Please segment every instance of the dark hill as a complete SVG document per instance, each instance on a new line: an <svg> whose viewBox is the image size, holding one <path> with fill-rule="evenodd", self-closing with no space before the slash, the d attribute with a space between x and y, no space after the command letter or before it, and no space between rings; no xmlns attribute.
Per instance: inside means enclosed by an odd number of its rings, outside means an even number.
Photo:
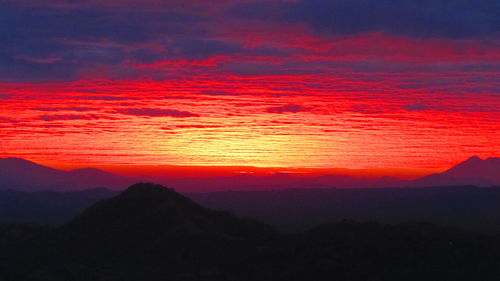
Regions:
<svg viewBox="0 0 500 281"><path fill-rule="evenodd" d="M171 189L156 184L140 183L131 186L125 191L114 197L97 202L74 219L61 227L57 233L57 246L58 252L45 268L58 271L70 269L66 275L76 279L61 278L61 280L194 280L228 280L227 276L234 276L242 272L247 265L244 261L258 254L259 249L266 246L270 240L279 236L269 225L255 221L238 218L228 212L211 210L203 207ZM64 276L58 272L50 272L49 276ZM62 263L65 269L57 269Z"/></svg>
<svg viewBox="0 0 500 281"><path fill-rule="evenodd" d="M68 231L79 235L106 240L111 239L124 239L128 241L151 239L161 237L187 235L201 235L205 234L225 236L235 238L244 238L269 235L275 232L270 226L251 220L237 218L228 212L211 210L203 207L173 190L160 185L145 183L139 183L133 185L117 196L97 202L73 220L63 226L64 231Z"/></svg>

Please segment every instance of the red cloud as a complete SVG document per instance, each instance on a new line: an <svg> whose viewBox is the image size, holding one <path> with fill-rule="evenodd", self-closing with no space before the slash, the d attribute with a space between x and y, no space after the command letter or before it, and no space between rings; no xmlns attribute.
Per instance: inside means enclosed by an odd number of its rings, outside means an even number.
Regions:
<svg viewBox="0 0 500 281"><path fill-rule="evenodd" d="M217 56L201 60L188 60L183 58L175 60L163 60L157 61L153 63L148 64L144 64L138 63L134 65L135 68L140 69L152 69L166 67L184 67L193 66L208 67L212 67L216 66L220 62L225 60L228 58L225 56Z"/></svg>
<svg viewBox="0 0 500 281"><path fill-rule="evenodd" d="M128 115L140 116L155 117L181 117L179 118L188 117L199 117L200 115L193 113L185 111L174 110L170 109L164 109L144 108L131 108L127 109L123 109L118 111L120 113Z"/></svg>
<svg viewBox="0 0 500 281"><path fill-rule="evenodd" d="M100 117L102 116L92 114L86 115L66 114L68 115L45 115L39 116L39 119L45 121L52 121L71 120L94 120L102 118Z"/></svg>
<svg viewBox="0 0 500 281"><path fill-rule="evenodd" d="M287 105L279 106L275 107L271 107L267 109L267 112L272 113L296 113L300 112L309 111L313 108L311 107L306 107L301 105L293 104L289 104Z"/></svg>

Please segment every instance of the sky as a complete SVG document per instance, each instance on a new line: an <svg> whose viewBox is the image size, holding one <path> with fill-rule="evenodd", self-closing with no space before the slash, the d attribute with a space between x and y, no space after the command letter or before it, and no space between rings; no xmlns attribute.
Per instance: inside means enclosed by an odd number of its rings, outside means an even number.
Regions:
<svg viewBox="0 0 500 281"><path fill-rule="evenodd" d="M500 2L495 0L230 0L207 1L197 0L51 0L0 0L0 157L19 157L59 167L145 165L290 167L370 169L403 168L413 170L443 169L475 155L485 158L500 155Z"/></svg>

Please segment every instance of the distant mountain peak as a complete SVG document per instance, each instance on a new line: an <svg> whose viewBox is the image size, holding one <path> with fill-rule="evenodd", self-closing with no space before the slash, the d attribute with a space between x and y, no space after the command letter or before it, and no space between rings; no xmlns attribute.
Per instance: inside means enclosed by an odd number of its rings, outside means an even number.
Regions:
<svg viewBox="0 0 500 281"><path fill-rule="evenodd" d="M12 157L1 157L0 160L14 161L18 161L31 162L27 160L26 159L13 157Z"/></svg>
<svg viewBox="0 0 500 281"><path fill-rule="evenodd" d="M484 159L480 158L480 157L475 155L462 162L461 162L458 164L449 169L450 170L452 170L458 167L463 166L472 166L474 165L479 166L483 165L485 166L489 165L498 161L500 161L500 158L495 157L491 157Z"/></svg>
<svg viewBox="0 0 500 281"><path fill-rule="evenodd" d="M486 159L483 159L477 156L473 156L468 159L456 165L445 172L443 174L457 178L480 178L488 180L496 183L500 182L500 158L490 157Z"/></svg>
<svg viewBox="0 0 500 281"><path fill-rule="evenodd" d="M9 189L27 191L55 190L62 191L79 190L98 187L105 187L115 189L122 189L138 180L136 179L128 178L95 168L84 168L67 171L49 167L21 158L9 157L11 158L0 158L0 190L5 189Z"/></svg>
<svg viewBox="0 0 500 281"><path fill-rule="evenodd" d="M0 172L8 173L12 175L17 174L21 177L20 180L22 181L26 179L32 178L36 178L40 175L45 176L55 175L60 176L68 172L59 169L50 167L28 160L21 158L10 157L8 158L0 158ZM27 177L25 176L30 175Z"/></svg>
<svg viewBox="0 0 500 281"><path fill-rule="evenodd" d="M486 186L500 185L500 158L496 157L491 157L483 159L475 155L461 162L442 173L429 175L415 180L409 184L413 186L457 186L461 185Z"/></svg>
<svg viewBox="0 0 500 281"><path fill-rule="evenodd" d="M33 166L42 166L36 163L22 158L8 157L6 158L0 158L0 163L12 164L14 165Z"/></svg>
<svg viewBox="0 0 500 281"><path fill-rule="evenodd" d="M474 161L479 160L483 160L483 159L476 155L475 155L471 157L467 160L465 161L469 161L473 160Z"/></svg>
<svg viewBox="0 0 500 281"><path fill-rule="evenodd" d="M463 162L462 163L470 161L500 161L500 157L489 157L484 159L478 156L474 155Z"/></svg>

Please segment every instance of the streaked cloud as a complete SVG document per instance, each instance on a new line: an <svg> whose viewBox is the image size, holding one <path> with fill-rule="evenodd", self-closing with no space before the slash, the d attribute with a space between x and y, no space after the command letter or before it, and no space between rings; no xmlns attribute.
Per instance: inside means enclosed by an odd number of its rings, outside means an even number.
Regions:
<svg viewBox="0 0 500 281"><path fill-rule="evenodd" d="M118 112L123 114L136 116L157 117L175 117L179 118L190 117L198 117L201 115L185 111L176 110L170 109L145 108L126 108L128 109L123 109L118 111Z"/></svg>
<svg viewBox="0 0 500 281"><path fill-rule="evenodd" d="M266 111L270 113L292 113L305 112L309 111L313 109L313 107L309 107L301 105L295 104L287 104L287 105L272 107L267 108Z"/></svg>
<svg viewBox="0 0 500 281"><path fill-rule="evenodd" d="M42 115L38 117L40 120L47 121L56 121L75 120L94 120L99 119L102 117L101 116L93 114L82 115L74 114L61 114L57 115Z"/></svg>

